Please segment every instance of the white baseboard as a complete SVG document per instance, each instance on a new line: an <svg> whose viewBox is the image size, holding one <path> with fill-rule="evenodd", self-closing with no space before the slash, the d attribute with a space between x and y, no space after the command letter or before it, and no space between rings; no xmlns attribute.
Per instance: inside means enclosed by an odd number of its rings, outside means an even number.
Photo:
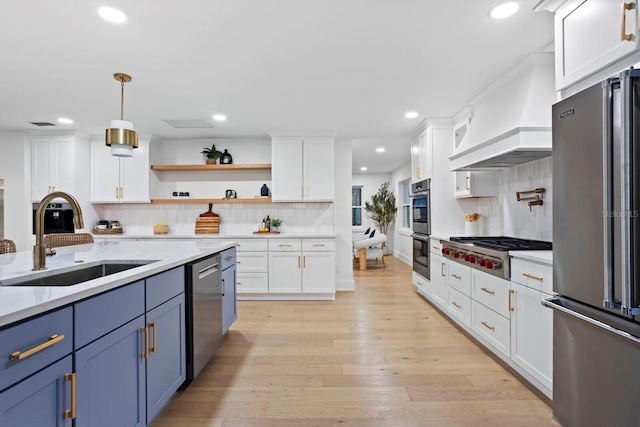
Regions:
<svg viewBox="0 0 640 427"><path fill-rule="evenodd" d="M336 284L336 291L355 291L355 281L353 280L343 280L341 281L337 281Z"/></svg>
<svg viewBox="0 0 640 427"><path fill-rule="evenodd" d="M402 261L411 266L413 265L413 259L408 257L405 255L396 251L394 251L393 256L397 258Z"/></svg>

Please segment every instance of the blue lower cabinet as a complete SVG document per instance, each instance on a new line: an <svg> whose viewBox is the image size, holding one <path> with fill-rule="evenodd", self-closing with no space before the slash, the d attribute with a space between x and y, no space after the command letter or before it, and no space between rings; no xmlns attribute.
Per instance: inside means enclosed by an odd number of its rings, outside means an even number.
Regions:
<svg viewBox="0 0 640 427"><path fill-rule="evenodd" d="M77 400L78 410L74 427L103 427L124 426L129 427L146 426L145 398L145 342L146 334L142 331L145 327L145 316L140 316L74 353L77 381Z"/></svg>
<svg viewBox="0 0 640 427"><path fill-rule="evenodd" d="M146 400L147 422L150 423L159 413L168 402L186 378L185 326L185 295L182 293L147 313L146 317L150 338L150 350L149 357L146 361Z"/></svg>
<svg viewBox="0 0 640 427"><path fill-rule="evenodd" d="M72 404L71 397L71 380L65 382L65 374L72 374L72 356L70 355L44 369L1 393L0 394L0 427L71 427L72 423L71 418L65 418L65 411L71 411Z"/></svg>
<svg viewBox="0 0 640 427"><path fill-rule="evenodd" d="M222 307L222 325L223 333L226 333L231 325L237 319L236 276L236 266L234 265L222 271L222 284L223 288Z"/></svg>

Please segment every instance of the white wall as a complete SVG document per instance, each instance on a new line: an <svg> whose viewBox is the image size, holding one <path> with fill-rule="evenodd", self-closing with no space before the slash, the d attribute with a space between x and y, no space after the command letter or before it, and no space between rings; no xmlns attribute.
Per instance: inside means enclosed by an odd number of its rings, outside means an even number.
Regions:
<svg viewBox="0 0 640 427"><path fill-rule="evenodd" d="M351 213L351 186L348 185L352 178L352 144L350 139L346 139L338 138L335 143L334 150L334 160L335 180L334 201L333 205L334 211L334 228L336 235L336 289L341 291L348 290L355 290L355 285L353 277L353 267Z"/></svg>
<svg viewBox="0 0 640 427"><path fill-rule="evenodd" d="M0 159L0 179L4 179L5 238L13 240L16 244L18 250L23 251L31 249L30 243L32 216L32 207L30 199L30 147L24 131L0 131L0 145L2 152Z"/></svg>
<svg viewBox="0 0 640 427"><path fill-rule="evenodd" d="M391 183L396 199L396 205L398 209L398 214L393 225L393 245L392 250L394 256L408 264L412 265L413 249L413 241L411 237L411 229L402 229L402 204L399 184L400 182L411 178L411 162L409 161L391 173Z"/></svg>

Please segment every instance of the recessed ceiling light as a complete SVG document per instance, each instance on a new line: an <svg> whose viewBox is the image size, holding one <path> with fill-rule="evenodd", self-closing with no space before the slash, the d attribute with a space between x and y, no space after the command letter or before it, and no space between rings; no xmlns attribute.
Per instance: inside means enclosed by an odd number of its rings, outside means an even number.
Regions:
<svg viewBox="0 0 640 427"><path fill-rule="evenodd" d="M385 152L385 148L381 147L377 148L376 147L376 152L380 153Z"/></svg>
<svg viewBox="0 0 640 427"><path fill-rule="evenodd" d="M418 115L418 113L416 112L408 112L405 114L405 118L412 119L412 118L416 118Z"/></svg>
<svg viewBox="0 0 640 427"><path fill-rule="evenodd" d="M499 5L493 8L490 13L490 16L495 19L503 19L513 15L517 12L519 8L519 4L515 2L507 2Z"/></svg>
<svg viewBox="0 0 640 427"><path fill-rule="evenodd" d="M221 114L215 114L214 116L213 114L213 119L217 121L226 121L226 116Z"/></svg>
<svg viewBox="0 0 640 427"><path fill-rule="evenodd" d="M101 7L98 11L99 15L104 19L110 22L115 23L121 23L125 22L127 18L125 14L119 10L113 8L107 7Z"/></svg>
<svg viewBox="0 0 640 427"><path fill-rule="evenodd" d="M360 170L363 171L367 171L367 167L361 167Z"/></svg>
<svg viewBox="0 0 640 427"><path fill-rule="evenodd" d="M60 123L65 124L72 124L73 122L73 120L68 118L59 118L56 120Z"/></svg>

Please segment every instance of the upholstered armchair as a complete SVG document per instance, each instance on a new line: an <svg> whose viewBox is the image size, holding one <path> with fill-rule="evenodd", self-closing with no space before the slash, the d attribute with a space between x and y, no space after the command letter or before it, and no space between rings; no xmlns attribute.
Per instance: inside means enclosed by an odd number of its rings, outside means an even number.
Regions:
<svg viewBox="0 0 640 427"><path fill-rule="evenodd" d="M359 270L366 270L366 260L375 260L377 261L379 257L382 261L383 267L386 267L383 254L384 244L387 240L387 236L384 234L378 233L374 230L364 238L354 239L353 243L354 253L354 257L359 265Z"/></svg>

